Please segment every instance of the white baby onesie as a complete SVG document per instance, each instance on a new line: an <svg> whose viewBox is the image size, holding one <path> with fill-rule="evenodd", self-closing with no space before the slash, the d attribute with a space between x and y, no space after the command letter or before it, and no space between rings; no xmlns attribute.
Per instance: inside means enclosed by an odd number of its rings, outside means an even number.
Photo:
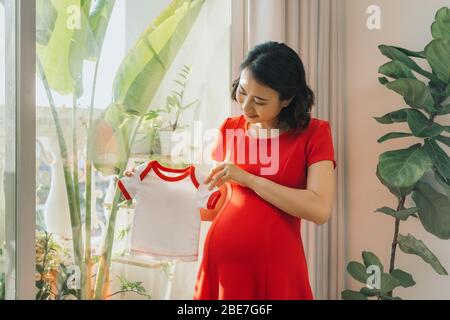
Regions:
<svg viewBox="0 0 450 320"><path fill-rule="evenodd" d="M204 208L213 209L220 196L220 190L216 187L212 190L208 190L208 185L204 184L205 175L198 170L193 165L180 169L168 168L155 161L151 161L137 167L135 173L132 177L123 177L118 182L118 186L127 200L136 199L136 205L133 226L131 230L131 253L135 255L144 255L159 260L197 261L198 257L199 239L201 219L199 209Z"/></svg>

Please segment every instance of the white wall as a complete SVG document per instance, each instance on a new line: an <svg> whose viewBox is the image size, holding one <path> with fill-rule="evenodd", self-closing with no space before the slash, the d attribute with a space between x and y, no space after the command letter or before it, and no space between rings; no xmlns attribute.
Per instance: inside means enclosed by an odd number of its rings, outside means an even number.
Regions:
<svg viewBox="0 0 450 320"><path fill-rule="evenodd" d="M378 83L378 67L388 61L378 50L378 44L391 44L420 52L431 39L430 28L436 11L441 7L450 5L449 0L379 0L375 1L361 0L346 0L346 108L346 136L347 204L348 228L347 251L348 261L354 260L362 261L361 252L367 250L372 251L379 256L387 269L389 265L390 250L394 229L394 219L380 213L374 213L375 209L383 206L396 207L396 199L378 180L375 173L379 155L388 150L405 148L418 141L414 138L398 139L380 144L375 141L387 132L408 130L406 124L380 125L372 118L399 109L406 105L401 97ZM406 289L396 289L395 294L405 299L450 299L450 277L437 275L432 268L417 256L405 254L397 249L396 266L412 274L417 283L414 287ZM412 220L400 225L400 233L405 234L410 233L422 241L434 252L446 269L450 272L450 241L443 241L426 232L418 220ZM367 7L374 4L381 7L381 30L370 31L366 26L367 14ZM349 279L348 288L359 291L361 284ZM413 202L409 198L406 207L412 206ZM448 124L450 120L448 115L444 122Z"/></svg>

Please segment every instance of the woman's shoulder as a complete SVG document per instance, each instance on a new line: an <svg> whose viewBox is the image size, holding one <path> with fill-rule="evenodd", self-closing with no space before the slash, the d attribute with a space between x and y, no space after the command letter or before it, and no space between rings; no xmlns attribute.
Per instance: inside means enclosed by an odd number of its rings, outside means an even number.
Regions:
<svg viewBox="0 0 450 320"><path fill-rule="evenodd" d="M224 121L221 126L221 129L232 129L243 128L245 124L245 120L243 115L239 115L237 116L233 116L227 117Z"/></svg>

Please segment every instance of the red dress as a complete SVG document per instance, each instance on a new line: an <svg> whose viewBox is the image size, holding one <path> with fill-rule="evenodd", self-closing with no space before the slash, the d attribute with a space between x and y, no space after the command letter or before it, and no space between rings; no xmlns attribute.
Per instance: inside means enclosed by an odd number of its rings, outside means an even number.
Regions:
<svg viewBox="0 0 450 320"><path fill-rule="evenodd" d="M251 189L232 183L230 197L225 206L214 219L205 240L203 258L198 272L193 299L224 300L235 299L246 300L313 299L300 231L301 219L291 216L264 200ZM327 121L312 118L307 128L300 133L284 132L277 138L255 138L247 132L248 123L243 116L228 118L221 126L222 139L218 138L212 154L215 160L222 161L228 147L234 151L231 158L235 164L253 174L261 176L285 186L302 189L306 188L307 167L313 163L323 160L331 160L336 168L330 127ZM261 169L271 167L267 159L259 159L255 162L250 153L255 147L268 146L267 150L278 141L279 151L278 171L267 175L261 175ZM226 139L230 128L235 134L234 143ZM239 157L238 150L245 150L245 160Z"/></svg>

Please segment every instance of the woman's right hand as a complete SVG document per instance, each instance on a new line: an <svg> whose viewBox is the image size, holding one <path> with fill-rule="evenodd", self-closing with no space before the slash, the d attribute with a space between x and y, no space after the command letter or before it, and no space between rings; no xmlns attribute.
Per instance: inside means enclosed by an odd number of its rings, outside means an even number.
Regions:
<svg viewBox="0 0 450 320"><path fill-rule="evenodd" d="M136 170L135 166L132 166L125 170L124 172L124 176L130 177L134 175L135 173L135 168Z"/></svg>

